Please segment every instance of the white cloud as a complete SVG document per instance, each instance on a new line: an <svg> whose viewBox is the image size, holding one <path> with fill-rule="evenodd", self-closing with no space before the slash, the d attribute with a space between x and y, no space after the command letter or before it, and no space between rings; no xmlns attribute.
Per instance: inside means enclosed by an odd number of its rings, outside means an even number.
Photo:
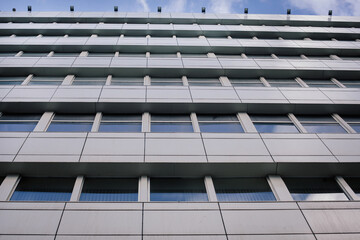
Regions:
<svg viewBox="0 0 360 240"><path fill-rule="evenodd" d="M289 0L289 3L293 6L297 8L305 10L309 10L316 14L321 15L326 15L328 11L329 10L333 10L334 15L360 15L360 0L300 0Z"/></svg>
<svg viewBox="0 0 360 240"><path fill-rule="evenodd" d="M168 4L164 6L164 11L167 12L185 12L185 11L187 0L170 0L172 1L168 1Z"/></svg>
<svg viewBox="0 0 360 240"><path fill-rule="evenodd" d="M243 0L210 0L210 9L212 12L219 13L229 13L233 12L233 4L242 4L243 2Z"/></svg>
<svg viewBox="0 0 360 240"><path fill-rule="evenodd" d="M147 0L137 0L137 1L142 7L144 12L149 12L149 7L146 1Z"/></svg>

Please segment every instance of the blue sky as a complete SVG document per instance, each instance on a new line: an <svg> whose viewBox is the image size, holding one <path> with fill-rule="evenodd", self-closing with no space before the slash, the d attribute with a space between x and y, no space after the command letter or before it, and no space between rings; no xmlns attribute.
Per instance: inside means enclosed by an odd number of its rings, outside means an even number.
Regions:
<svg viewBox="0 0 360 240"><path fill-rule="evenodd" d="M28 4L33 6L33 11L68 11L70 5L75 5L75 11L112 11L114 5L119 6L119 11L151 12L155 12L158 6L162 6L164 12L200 12L203 5L207 8L207 12L224 13L242 13L245 6L249 9L249 13L269 14L284 14L287 8L292 8L292 14L309 14L326 15L329 9L332 9L334 15L339 15L360 16L360 0L0 0L0 11L10 11L14 7L19 11L25 11Z"/></svg>

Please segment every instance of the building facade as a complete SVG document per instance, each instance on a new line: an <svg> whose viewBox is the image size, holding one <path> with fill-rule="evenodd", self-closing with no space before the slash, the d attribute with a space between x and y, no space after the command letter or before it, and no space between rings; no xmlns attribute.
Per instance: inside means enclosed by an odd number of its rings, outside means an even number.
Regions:
<svg viewBox="0 0 360 240"><path fill-rule="evenodd" d="M170 240L188 239L203 240L353 240L360 238L360 17L234 14L85 12L0 12L0 239L39 240L93 239Z"/></svg>

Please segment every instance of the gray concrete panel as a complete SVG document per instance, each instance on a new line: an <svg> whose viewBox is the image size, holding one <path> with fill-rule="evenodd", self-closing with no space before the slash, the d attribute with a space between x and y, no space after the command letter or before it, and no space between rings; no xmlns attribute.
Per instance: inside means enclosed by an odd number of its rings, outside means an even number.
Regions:
<svg viewBox="0 0 360 240"><path fill-rule="evenodd" d="M265 156L269 154L262 140L258 139L203 139L207 155L221 155L225 156L232 155L252 155Z"/></svg>
<svg viewBox="0 0 360 240"><path fill-rule="evenodd" d="M178 155L176 156L185 155L205 155L203 144L201 139L173 139L170 138L166 139L146 139L146 143L145 152L146 155Z"/></svg>
<svg viewBox="0 0 360 240"><path fill-rule="evenodd" d="M289 155L287 156L306 155L315 156L322 155L326 156L328 155L332 155L325 145L318 139L264 139L265 144L272 155Z"/></svg>
<svg viewBox="0 0 360 240"><path fill-rule="evenodd" d="M25 140L25 138L0 138L0 153L1 155L6 154L17 154Z"/></svg>
<svg viewBox="0 0 360 240"><path fill-rule="evenodd" d="M327 146L334 155L360 155L360 140L352 139L323 139L324 144Z"/></svg>
<svg viewBox="0 0 360 240"><path fill-rule="evenodd" d="M144 155L144 139L127 139L105 138L88 138L84 147L83 154L86 155Z"/></svg>

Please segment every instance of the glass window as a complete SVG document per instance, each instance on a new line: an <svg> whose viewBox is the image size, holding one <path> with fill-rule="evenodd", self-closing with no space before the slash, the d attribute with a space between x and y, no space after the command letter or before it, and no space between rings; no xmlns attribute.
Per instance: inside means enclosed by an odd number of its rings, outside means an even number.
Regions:
<svg viewBox="0 0 360 240"><path fill-rule="evenodd" d="M340 80L340 82L348 88L360 88L360 80Z"/></svg>
<svg viewBox="0 0 360 240"><path fill-rule="evenodd" d="M360 116L343 116L343 119L358 133L360 133Z"/></svg>
<svg viewBox="0 0 360 240"><path fill-rule="evenodd" d="M138 201L138 179L132 179L110 178L106 179L102 178L85 178L84 185L80 197L80 201Z"/></svg>
<svg viewBox="0 0 360 240"><path fill-rule="evenodd" d="M150 56L152 58L177 58L177 54L176 53L172 54L157 54L151 53Z"/></svg>
<svg viewBox="0 0 360 240"><path fill-rule="evenodd" d="M193 132L193 129L191 120L189 115L151 115L151 132Z"/></svg>
<svg viewBox="0 0 360 240"><path fill-rule="evenodd" d="M47 130L49 132L90 132L93 124L94 116L88 115L61 115L56 114L52 121Z"/></svg>
<svg viewBox="0 0 360 240"><path fill-rule="evenodd" d="M99 132L141 132L142 122L142 116L140 115L103 115L101 121L101 123L99 128Z"/></svg>
<svg viewBox="0 0 360 240"><path fill-rule="evenodd" d="M61 85L64 79L64 77L40 77L34 76L30 81L28 84L29 85Z"/></svg>
<svg viewBox="0 0 360 240"><path fill-rule="evenodd" d="M4 132L5 131L24 132L28 132L33 131L41 117L41 115L33 115L27 114L21 115L9 114L1 114L0 112L0 131Z"/></svg>
<svg viewBox="0 0 360 240"><path fill-rule="evenodd" d="M302 59L300 55L275 55L280 59L300 59L298 60Z"/></svg>
<svg viewBox="0 0 360 240"><path fill-rule="evenodd" d="M158 86L183 86L183 83L181 78L151 78L151 85Z"/></svg>
<svg viewBox="0 0 360 240"><path fill-rule="evenodd" d="M72 85L105 85L107 77L76 77L73 82Z"/></svg>
<svg viewBox="0 0 360 240"><path fill-rule="evenodd" d="M133 86L140 86L144 85L144 78L142 77L112 77L111 81L111 85L116 85Z"/></svg>
<svg viewBox="0 0 360 240"><path fill-rule="evenodd" d="M170 178L152 178L150 182L150 201L178 201L193 202L208 201L207 195L203 179L192 179Z"/></svg>
<svg viewBox="0 0 360 240"><path fill-rule="evenodd" d="M23 57L45 57L50 53L48 52L39 53L29 52L25 52L20 56Z"/></svg>
<svg viewBox="0 0 360 240"><path fill-rule="evenodd" d="M19 52L0 52L0 57L13 57Z"/></svg>
<svg viewBox="0 0 360 240"><path fill-rule="evenodd" d="M60 52L56 52L51 56L54 57L77 57L81 54L79 53L70 53Z"/></svg>
<svg viewBox="0 0 360 240"><path fill-rule="evenodd" d="M275 59L270 55L256 55L247 54L245 55L249 58L256 59Z"/></svg>
<svg viewBox="0 0 360 240"><path fill-rule="evenodd" d="M321 201L342 200L348 200L346 196L333 178L284 178L284 181L292 196L295 201Z"/></svg>
<svg viewBox="0 0 360 240"><path fill-rule="evenodd" d="M181 53L181 57L184 58L208 58L208 55L206 54L189 54Z"/></svg>
<svg viewBox="0 0 360 240"><path fill-rule="evenodd" d="M355 193L356 195L360 196L360 178L358 177L348 177L346 178L345 179L345 180L351 188Z"/></svg>
<svg viewBox="0 0 360 240"><path fill-rule="evenodd" d="M259 133L297 133L299 132L288 116L284 115L250 115L250 117L255 127Z"/></svg>
<svg viewBox="0 0 360 240"><path fill-rule="evenodd" d="M231 83L234 87L264 87L264 85L260 79L230 79L229 77L229 79Z"/></svg>
<svg viewBox="0 0 360 240"><path fill-rule="evenodd" d="M265 178L231 178L229 179L213 179L214 184L218 201L277 201L269 186Z"/></svg>
<svg viewBox="0 0 360 240"><path fill-rule="evenodd" d="M145 59L146 55L145 53L144 53L119 53L119 57L144 57Z"/></svg>
<svg viewBox="0 0 360 240"><path fill-rule="evenodd" d="M269 83L271 87L303 87L294 79L266 79L268 83Z"/></svg>
<svg viewBox="0 0 360 240"><path fill-rule="evenodd" d="M222 85L219 79L217 78L188 78L188 84L191 86L222 86Z"/></svg>
<svg viewBox="0 0 360 240"><path fill-rule="evenodd" d="M317 56L310 56L306 55L306 57L312 60L331 60L333 59L329 56L331 55L327 55L323 56L325 55Z"/></svg>
<svg viewBox="0 0 360 240"><path fill-rule="evenodd" d="M70 199L73 188L76 179L68 178L29 178L23 177L20 181L17 187L10 200L13 201L69 201Z"/></svg>
<svg viewBox="0 0 360 240"><path fill-rule="evenodd" d="M89 52L88 55L88 57L114 57L115 53L95 53Z"/></svg>
<svg viewBox="0 0 360 240"><path fill-rule="evenodd" d="M337 56L339 57L343 60L350 60L359 61L360 59L360 57L356 56Z"/></svg>
<svg viewBox="0 0 360 240"><path fill-rule="evenodd" d="M303 80L309 87L324 88L339 88L338 84L337 86L333 81L327 79L323 80L317 80L303 79Z"/></svg>
<svg viewBox="0 0 360 240"><path fill-rule="evenodd" d="M197 116L201 132L205 132L224 133L243 133L244 131L238 119L237 119L236 115L199 115Z"/></svg>
<svg viewBox="0 0 360 240"><path fill-rule="evenodd" d="M341 127L339 123L337 123L335 119L330 116L316 116L302 115L298 115L300 116L296 116L301 123L304 127L309 133L347 133L344 128Z"/></svg>
<svg viewBox="0 0 360 240"><path fill-rule="evenodd" d="M0 77L0 85L21 85L26 78L27 77Z"/></svg>

